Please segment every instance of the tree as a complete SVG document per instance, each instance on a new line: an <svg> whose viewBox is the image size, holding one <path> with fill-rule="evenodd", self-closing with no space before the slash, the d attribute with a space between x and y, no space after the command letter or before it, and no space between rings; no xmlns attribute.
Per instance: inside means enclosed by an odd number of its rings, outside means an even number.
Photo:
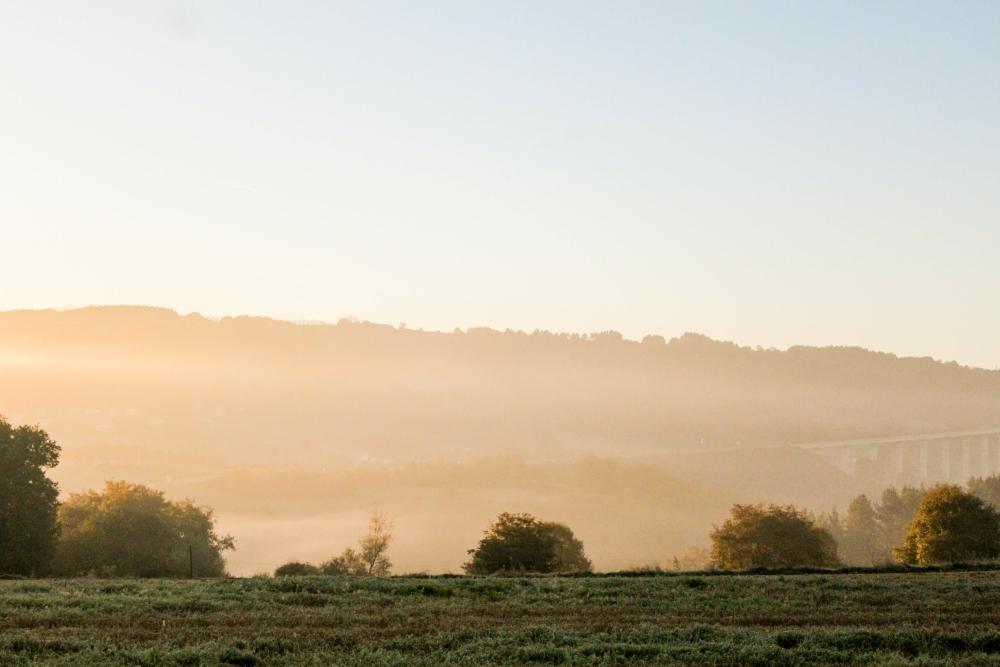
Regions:
<svg viewBox="0 0 1000 667"><path fill-rule="evenodd" d="M368 533L359 542L359 549L347 548L339 555L321 564L316 571L325 575L384 576L390 573L392 565L388 557L388 549L393 537L392 532L392 522L385 513L376 511L370 516Z"/></svg>
<svg viewBox="0 0 1000 667"><path fill-rule="evenodd" d="M58 510L62 531L56 552L55 571L70 576L91 573L141 577L172 577L187 576L191 565L195 576L220 576L226 573L222 552L235 548L232 536L219 536L215 531L215 521L211 510L199 507L190 501L170 502L160 492L144 486L120 482L107 482L102 492L91 491L72 495Z"/></svg>
<svg viewBox="0 0 1000 667"><path fill-rule="evenodd" d="M45 470L57 466L60 448L41 428L26 426L14 427L0 416L0 574L42 574L47 572L54 552L58 532L57 517L58 486L46 477Z"/></svg>
<svg viewBox="0 0 1000 667"><path fill-rule="evenodd" d="M817 567L831 567L839 564L835 542L828 532L816 526L808 516L791 506L765 505L736 505L732 507L730 515L721 527L717 527L711 534L713 563L718 567L729 569L773 568L806 566Z"/></svg>
<svg viewBox="0 0 1000 667"><path fill-rule="evenodd" d="M1000 514L981 499L955 485L942 484L932 488L923 495L916 515L910 523L903 542L894 549L894 555L904 563L926 564L971 561L996 558L1000 553Z"/></svg>
<svg viewBox="0 0 1000 667"><path fill-rule="evenodd" d="M971 478L968 483L969 492L978 497L998 511L1000 511L1000 476L996 475L992 475L984 478Z"/></svg>
<svg viewBox="0 0 1000 667"><path fill-rule="evenodd" d="M837 547L838 556L843 551L847 537L846 521L842 519L836 507L833 507L829 513L821 512L814 521L815 525L830 535Z"/></svg>
<svg viewBox="0 0 1000 667"><path fill-rule="evenodd" d="M842 544L844 536L844 526L836 507L833 507L829 514L825 513L820 513L815 522L817 526L827 531L838 545Z"/></svg>
<svg viewBox="0 0 1000 667"><path fill-rule="evenodd" d="M685 550L671 559L671 569L678 571L692 571L705 570L709 568L711 564L711 554L710 549L700 546L687 546Z"/></svg>
<svg viewBox="0 0 1000 667"><path fill-rule="evenodd" d="M850 504L846 518L841 521L835 510L828 515L821 515L817 523L834 537L844 561L851 565L876 565L894 560L893 547L904 539L908 525L916 513L923 491L910 486L904 486L900 491L892 488L885 489L878 503L873 503L864 495L857 496Z"/></svg>
<svg viewBox="0 0 1000 667"><path fill-rule="evenodd" d="M362 555L351 548L347 548L341 555L331 559L321 564L319 569L322 574L334 576L337 575L350 575L357 576L369 574L368 566L362 557Z"/></svg>
<svg viewBox="0 0 1000 667"><path fill-rule="evenodd" d="M308 563L299 562L295 561L291 561L280 566L274 572L274 577L295 576L304 576L320 574L320 569L313 565Z"/></svg>
<svg viewBox="0 0 1000 667"><path fill-rule="evenodd" d="M885 559L887 555L883 547L884 541L882 529L873 506L866 495L859 495L850 503L843 525L843 533L838 543L841 547L843 560L847 563L852 565L871 566Z"/></svg>
<svg viewBox="0 0 1000 667"><path fill-rule="evenodd" d="M592 568L592 563L585 555L583 542L577 539L571 529L566 525L554 522L542 522L543 531L555 544L555 572L589 572Z"/></svg>
<svg viewBox="0 0 1000 667"><path fill-rule="evenodd" d="M392 524L387 515L381 512L376 512L370 517L368 534L361 541L360 559L364 564L368 575L385 576L391 571L391 563L387 557L388 547L392 540Z"/></svg>
<svg viewBox="0 0 1000 667"><path fill-rule="evenodd" d="M877 517L882 529L882 540L881 549L884 553L883 559L888 560L893 559L893 547L902 541L913 518L916 514L923 494L923 490L910 486L904 486L898 493L895 488L886 489L876 510Z"/></svg>
<svg viewBox="0 0 1000 667"><path fill-rule="evenodd" d="M528 514L517 514L503 513L490 526L476 548L468 551L472 558L462 566L468 574L490 574L501 571L514 572L557 572L590 571L591 565L584 552L583 544L566 525L541 521Z"/></svg>

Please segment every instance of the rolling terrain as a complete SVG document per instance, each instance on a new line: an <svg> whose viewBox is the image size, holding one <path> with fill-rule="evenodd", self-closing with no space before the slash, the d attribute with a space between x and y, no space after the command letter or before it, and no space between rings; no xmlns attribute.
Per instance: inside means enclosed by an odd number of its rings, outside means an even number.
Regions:
<svg viewBox="0 0 1000 667"><path fill-rule="evenodd" d="M455 572L487 523L501 511L524 511L567 523L580 535L599 570L663 561L690 545L703 545L712 524L723 519L731 502L785 501L821 511L870 489L808 452L784 445L807 441L993 427L1000 410L1000 372L850 348L749 349L694 334L630 341L613 332L584 335L475 329L442 334L347 320L332 324L299 324L252 317L214 319L146 307L95 307L68 311L13 311L0 314L0 411L13 423L40 424L63 446L62 463L52 472L64 495L120 479L142 483L214 508L222 530L237 537L237 551L229 557L232 572L253 575L293 558L322 560L355 541L369 512L377 506L396 518L395 560L400 571Z"/></svg>

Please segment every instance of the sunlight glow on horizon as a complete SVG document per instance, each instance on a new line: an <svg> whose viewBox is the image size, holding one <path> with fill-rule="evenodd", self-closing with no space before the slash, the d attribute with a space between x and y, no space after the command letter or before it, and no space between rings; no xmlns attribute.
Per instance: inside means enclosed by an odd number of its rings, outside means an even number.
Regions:
<svg viewBox="0 0 1000 667"><path fill-rule="evenodd" d="M334 322L343 317L441 331L478 326L585 333L613 329L632 339L691 331L749 346L848 345L992 368L1000 367L1000 312L991 306L1000 290L995 250L1000 244L1000 6L989 2L857 5L680 3L426 3L416 6L356 2L236 3L107 1L98 3L12 2L0 7L0 56L8 65L0 82L0 224L7 253L0 267L0 310L133 303L216 316L259 315L294 321Z"/></svg>

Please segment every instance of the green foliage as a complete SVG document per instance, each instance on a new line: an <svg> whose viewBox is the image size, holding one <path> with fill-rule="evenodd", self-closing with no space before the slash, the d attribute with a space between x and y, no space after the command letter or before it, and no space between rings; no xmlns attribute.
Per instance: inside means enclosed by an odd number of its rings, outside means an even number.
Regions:
<svg viewBox="0 0 1000 667"><path fill-rule="evenodd" d="M0 574L42 574L47 572L54 552L58 531L56 518L58 489L55 483L46 477L45 470L57 466L60 449L42 429L29 426L14 427L0 416Z"/></svg>
<svg viewBox="0 0 1000 667"><path fill-rule="evenodd" d="M347 548L341 555L331 559L321 564L319 568L320 573L333 576L338 575L349 575L358 576L368 574L368 566L360 554L351 548Z"/></svg>
<svg viewBox="0 0 1000 667"><path fill-rule="evenodd" d="M543 522L543 532L555 544L555 563L553 572L591 572L593 563L585 556L583 542L577 539L570 528L566 525L553 522Z"/></svg>
<svg viewBox="0 0 1000 667"><path fill-rule="evenodd" d="M973 478L969 480L968 485L969 492L978 497L998 511L1000 511L1000 475L993 475L983 478Z"/></svg>
<svg viewBox="0 0 1000 667"><path fill-rule="evenodd" d="M462 566L466 572L472 574L491 574L497 572L590 572L591 563L584 553L583 545L568 527L559 523L541 521L528 514L517 514L503 513L491 525L475 549L469 550L470 560Z"/></svg>
<svg viewBox="0 0 1000 667"><path fill-rule="evenodd" d="M732 575L620 577L616 576L503 578L455 577L216 579L191 582L156 580L113 582L80 579L56 581L0 581L0 665L14 667L157 667L247 665L262 667L405 665L415 666L560 664L579 665L881 665L940 667L1000 665L1000 571L972 572L779 576Z"/></svg>
<svg viewBox="0 0 1000 667"><path fill-rule="evenodd" d="M63 576L91 574L144 577L181 577L189 574L189 548L196 577L222 576L226 571L222 552L234 548L233 537L217 535L212 512L189 501L172 502L165 499L162 493L143 486L124 482L108 482L103 491L74 494L59 508L61 533L53 569Z"/></svg>
<svg viewBox="0 0 1000 667"><path fill-rule="evenodd" d="M320 569L311 564L296 561L292 561L279 566L274 573L274 577L305 576L320 574Z"/></svg>
<svg viewBox="0 0 1000 667"><path fill-rule="evenodd" d="M386 576L390 574L392 565L388 557L388 548L392 540L392 524L387 515L376 511L370 518L368 532L359 542L359 549L347 548L339 555L324 562L318 567L307 563L292 562L282 566L275 572L275 576L320 574L330 576Z"/></svg>
<svg viewBox="0 0 1000 667"><path fill-rule="evenodd" d="M939 485L924 493L916 515L910 524L904 541L893 551L902 562L925 564L982 560L996 558L1000 553L1000 514L982 500L954 485Z"/></svg>
<svg viewBox="0 0 1000 667"><path fill-rule="evenodd" d="M816 526L808 516L791 506L765 505L736 505L732 507L730 515L721 527L716 528L711 534L713 563L719 568L741 570L760 568L783 568L800 566L833 567L839 564L835 542L828 532Z"/></svg>
<svg viewBox="0 0 1000 667"><path fill-rule="evenodd" d="M876 509L877 517L881 527L884 541L881 547L885 554L885 560L892 559L892 548L902 541L913 518L916 514L924 491L911 486L905 486L899 491L893 488L886 489Z"/></svg>
<svg viewBox="0 0 1000 667"><path fill-rule="evenodd" d="M842 519L835 509L828 515L821 517L819 524L835 538L841 558L850 566L870 566L894 562L893 548L902 541L910 522L916 513L924 490L905 485L898 491L894 488L885 489L879 501L873 504L865 495L857 496L849 505L846 517Z"/></svg>
<svg viewBox="0 0 1000 667"><path fill-rule="evenodd" d="M884 560L884 551L882 547L885 541L882 525L878 521L876 511L866 495L860 495L851 502L846 515L840 553L844 561L854 565L869 566L874 565Z"/></svg>

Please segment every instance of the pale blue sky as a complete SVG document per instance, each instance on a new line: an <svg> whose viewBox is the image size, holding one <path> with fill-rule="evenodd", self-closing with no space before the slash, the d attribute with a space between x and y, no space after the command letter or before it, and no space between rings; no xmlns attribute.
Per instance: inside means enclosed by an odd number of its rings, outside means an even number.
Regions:
<svg viewBox="0 0 1000 667"><path fill-rule="evenodd" d="M751 345L850 344L1000 368L1000 2L329 2L61 2L0 0L0 309L136 302L216 315L259 314L291 319L334 320L346 316L434 329L475 326L674 335L690 330Z"/></svg>

